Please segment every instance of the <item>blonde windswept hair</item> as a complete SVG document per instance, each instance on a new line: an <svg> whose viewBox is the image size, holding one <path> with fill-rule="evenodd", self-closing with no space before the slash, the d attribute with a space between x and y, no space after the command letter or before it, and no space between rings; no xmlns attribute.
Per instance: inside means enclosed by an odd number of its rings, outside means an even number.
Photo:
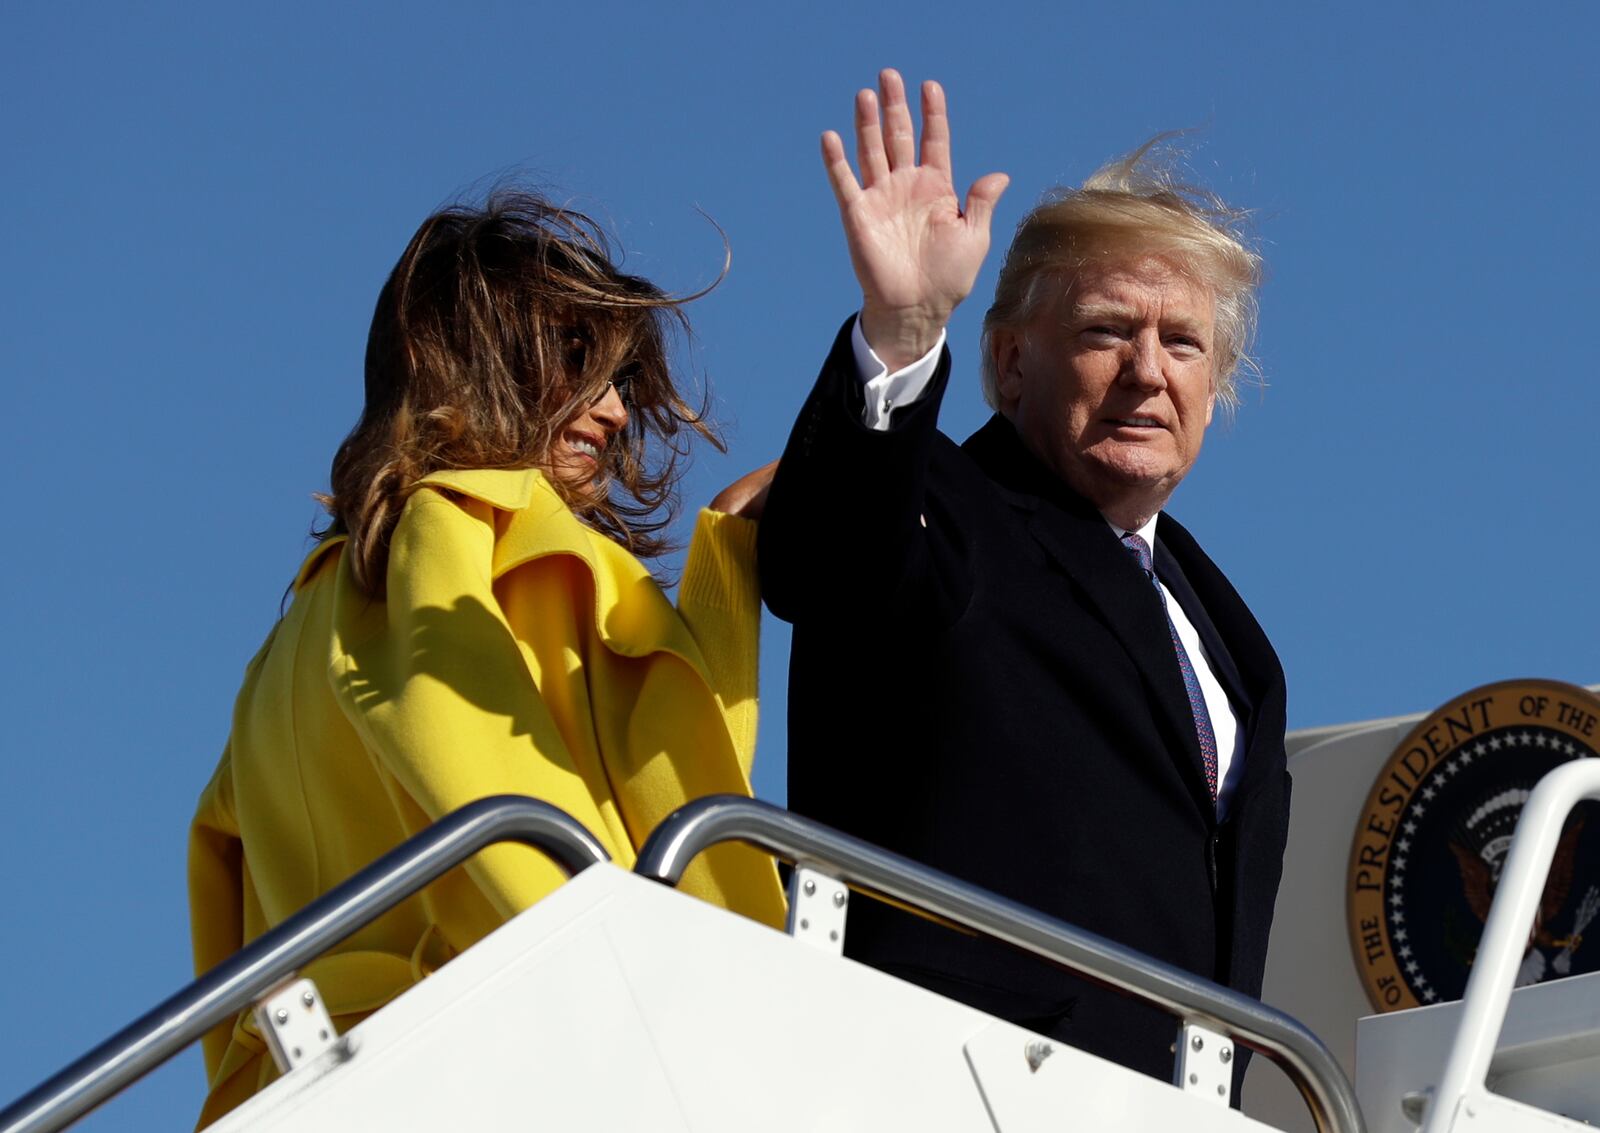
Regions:
<svg viewBox="0 0 1600 1133"><path fill-rule="evenodd" d="M1078 188L1054 188L1022 219L1002 265L993 303L985 314L982 339L982 391L990 407L1000 408L992 343L996 329L1019 329L1035 316L1045 299L1070 285L1072 276L1088 264L1153 254L1166 258L1214 293L1217 340L1215 380L1218 400L1230 409L1238 404L1238 371L1259 372L1249 353L1257 323L1256 291L1262 279L1262 259L1245 241L1246 212L1230 206L1209 192L1175 180L1172 169L1175 159L1168 144L1176 133L1161 133L1134 151L1100 168Z"/></svg>

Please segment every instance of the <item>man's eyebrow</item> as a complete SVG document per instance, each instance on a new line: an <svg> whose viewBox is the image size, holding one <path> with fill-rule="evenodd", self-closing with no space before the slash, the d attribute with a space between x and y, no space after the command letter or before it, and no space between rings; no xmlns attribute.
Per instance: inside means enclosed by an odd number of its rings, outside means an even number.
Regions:
<svg viewBox="0 0 1600 1133"><path fill-rule="evenodd" d="M1139 313L1133 306L1112 302L1098 302L1094 303L1074 304L1067 310L1068 323L1082 325L1092 325L1099 322L1116 323L1129 321L1138 317ZM1204 322L1170 315L1165 321L1166 325L1177 331L1199 337L1204 333Z"/></svg>
<svg viewBox="0 0 1600 1133"><path fill-rule="evenodd" d="M1068 311L1068 317L1073 322L1085 322L1106 321L1110 322L1125 321L1133 317L1135 311L1130 306L1114 303L1073 304Z"/></svg>

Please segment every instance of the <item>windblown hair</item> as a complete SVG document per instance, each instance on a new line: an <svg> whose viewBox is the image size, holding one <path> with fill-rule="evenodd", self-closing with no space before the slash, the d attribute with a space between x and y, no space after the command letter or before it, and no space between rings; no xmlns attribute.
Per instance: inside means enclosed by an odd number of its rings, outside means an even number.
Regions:
<svg viewBox="0 0 1600 1133"><path fill-rule="evenodd" d="M679 299L617 268L605 232L592 219L526 191L501 189L480 207L450 206L429 217L413 237L379 295L366 347L364 410L333 460L330 493L320 498L333 519L326 534L348 534L351 569L358 586L375 596L384 593L390 539L406 500L419 478L443 469L542 467L558 493L582 519L640 556L658 555L669 547L661 534L676 513L680 462L694 433L722 446L701 410L690 407L673 382L668 355L673 332L689 333L682 305L703 292ZM597 481L564 482L549 465L563 426L607 392L608 382L627 376L628 425L607 444Z"/></svg>
<svg viewBox="0 0 1600 1133"><path fill-rule="evenodd" d="M1249 354L1257 323L1256 291L1262 279L1262 258L1246 243L1246 214L1205 190L1176 181L1171 168L1175 160L1167 144L1176 134L1166 132L1151 139L1134 152L1100 168L1079 188L1055 188L1021 221L1001 269L994 300L984 317L982 389L989 406L999 409L993 334L998 329L1019 330L1037 314L1044 302L1071 285L1072 277L1085 266L1154 254L1165 258L1214 293L1216 333L1214 382L1219 400L1230 409L1237 405L1237 372L1259 372Z"/></svg>

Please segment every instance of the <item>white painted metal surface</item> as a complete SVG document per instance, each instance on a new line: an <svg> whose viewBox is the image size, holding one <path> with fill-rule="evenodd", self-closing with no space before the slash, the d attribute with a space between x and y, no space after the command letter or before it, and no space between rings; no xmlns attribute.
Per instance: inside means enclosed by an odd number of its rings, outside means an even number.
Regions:
<svg viewBox="0 0 1600 1133"><path fill-rule="evenodd" d="M1290 830L1262 994L1263 1001L1300 1019L1326 1044L1352 1078L1357 1077L1357 1021L1372 1011L1351 954L1347 918L1347 877L1352 838L1360 812L1373 781L1399 742L1427 713L1413 714L1290 732L1286 743L1294 790ZM1291 1133L1311 1133L1314 1127L1302 1100L1287 1079L1263 1059L1253 1059L1243 1089L1244 1109L1254 1117ZM1600 685L1588 685L1589 691L1600 692Z"/></svg>
<svg viewBox="0 0 1600 1133"><path fill-rule="evenodd" d="M338 1133L367 1128L394 1130L575 1128L617 1130L767 1131L838 1130L995 1131L1085 1129L1240 1131L1264 1128L1241 1114L1057 1043L1043 1059L1028 1049L1038 1036L612 867L596 865L352 1030L347 1042L280 1080L214 1127L217 1133Z"/></svg>
<svg viewBox="0 0 1600 1133"><path fill-rule="evenodd" d="M256 1004L253 1014L259 1031L266 1041L279 1072L286 1072L310 1061L334 1045L339 1037L313 980L301 978L283 986Z"/></svg>
<svg viewBox="0 0 1600 1133"><path fill-rule="evenodd" d="M1580 800L1600 797L1600 760L1583 760L1561 765L1543 777L1524 805L1463 997L1461 1015L1448 1060L1423 1125L1423 1133L1442 1133L1455 1128L1485 1128L1486 1115L1493 1114L1506 1130L1539 1127L1520 1103L1504 1102L1489 1092L1487 1080L1518 972L1566 816Z"/></svg>
<svg viewBox="0 0 1600 1133"><path fill-rule="evenodd" d="M1146 1130L1163 1133L1186 1133L1190 1129L1264 1130L1268 1128L1211 1099L1185 1093L1147 1077L1087 1055L1004 1022L993 1021L965 1042L966 1058L989 1111L994 1130L1004 1133L1066 1133L1073 1131Z"/></svg>
<svg viewBox="0 0 1600 1133"><path fill-rule="evenodd" d="M1494 1092L1520 1104L1537 1106L1552 1113L1600 1124L1600 972L1518 989L1512 996L1486 1080ZM1462 1018L1462 1002L1449 1003L1361 1019L1359 1024L1356 1087L1370 1133L1412 1133L1418 1122L1402 1113L1406 1096L1427 1092L1437 1085Z"/></svg>
<svg viewBox="0 0 1600 1133"><path fill-rule="evenodd" d="M1262 995L1263 1001L1300 1019L1318 1035L1353 1078L1355 1069L1357 1019L1372 1011L1350 953L1345 886L1352 835L1371 783L1396 746L1423 714L1290 734L1289 769L1295 783L1291 822ZM1265 1123L1296 1133L1311 1133L1315 1126L1295 1088L1265 1060L1254 1059L1250 1065L1243 1093L1245 1110Z"/></svg>
<svg viewBox="0 0 1600 1133"><path fill-rule="evenodd" d="M808 866L797 866L792 873L788 892L789 904L787 931L791 936L829 955L840 956L843 952L849 900L849 888L837 879Z"/></svg>
<svg viewBox="0 0 1600 1133"><path fill-rule="evenodd" d="M1226 1036L1191 1022L1182 1028L1177 1044L1177 1061L1175 1071L1175 1083L1183 1090L1215 1104L1229 1105L1233 1070L1234 1045Z"/></svg>

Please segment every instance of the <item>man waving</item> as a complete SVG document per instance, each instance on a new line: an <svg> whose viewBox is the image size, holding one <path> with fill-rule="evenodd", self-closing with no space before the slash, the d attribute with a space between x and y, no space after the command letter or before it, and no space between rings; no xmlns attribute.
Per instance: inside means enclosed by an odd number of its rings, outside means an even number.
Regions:
<svg viewBox="0 0 1600 1133"><path fill-rule="evenodd" d="M1150 168L1145 150L1099 171L1080 189L1054 191L1020 223L983 326L981 381L995 417L959 446L936 429L951 363L943 328L972 286L989 245L989 219L1008 178L990 173L959 200L953 190L948 121L939 85L923 84L921 157L900 76L888 70L856 99L857 180L837 134L823 135L823 154L863 299L841 331L791 434L759 532L762 585L770 609L795 625L790 679L790 804L791 808L1252 996L1259 993L1287 826L1284 674L1266 637L1226 577L1163 507L1196 460L1218 402L1228 404L1252 333L1260 260L1237 235L1238 213ZM852 913L849 954L914 982L1159 1077L1171 1076L1174 1021L1003 947L869 902Z"/></svg>

